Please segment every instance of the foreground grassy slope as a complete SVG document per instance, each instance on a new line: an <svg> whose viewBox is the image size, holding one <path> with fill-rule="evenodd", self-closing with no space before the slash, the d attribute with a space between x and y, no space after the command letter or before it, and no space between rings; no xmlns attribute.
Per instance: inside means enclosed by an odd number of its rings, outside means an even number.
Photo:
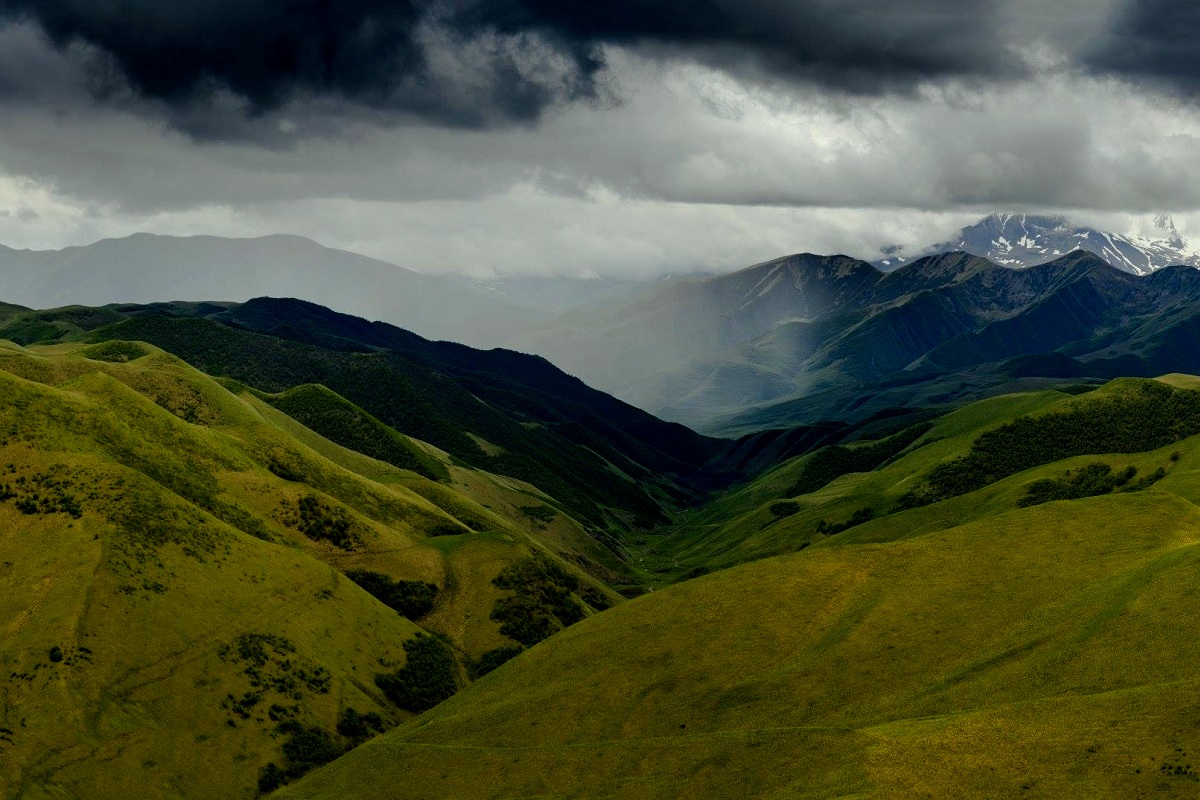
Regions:
<svg viewBox="0 0 1200 800"><path fill-rule="evenodd" d="M421 789L410 797L598 797L762 796L767 797L1195 797L1197 722L1193 706L1200 697L1200 606L1193 580L1200 563L1200 514L1192 503L1162 488L1026 508L913 538L881 544L829 546L749 564L650 594L585 622L508 665L432 712L365 746L282 793L295 798L383 798L389 778L404 775ZM1196 483L1200 464L1192 439L1174 480Z"/></svg>
<svg viewBox="0 0 1200 800"><path fill-rule="evenodd" d="M446 636L450 684L465 684L474 661L490 651L516 645L489 613L512 592L493 584L493 578L536 555L547 563L590 562L573 544L589 539L559 513L541 531L521 509L553 502L531 486L446 464L438 451L403 439L450 478L442 483L335 445L248 392L237 395L168 354L139 343L113 342L82 349L62 346L37 353L0 344L0 739L0 797L253 797L267 764L286 770L327 759L373 732L413 716L375 680L408 668L411 646L428 630ZM431 607L408 619L345 577L357 569L437 588ZM600 607L616 598L582 575L572 586ZM356 728L343 724L351 711L372 721Z"/></svg>
<svg viewBox="0 0 1200 800"><path fill-rule="evenodd" d="M1121 381L1080 397L1044 393L986 400L941 420L905 454L874 472L843 475L818 490L786 501L806 508L781 518L769 513L813 461L808 456L697 513L741 524L765 509L772 522L750 526L745 549L728 549L737 528L726 530L721 558L749 560L801 536L804 551L755 561L659 590L585 622L516 659L450 701L315 773L282 794L290 798L381 798L389 775L413 776L419 797L640 797L721 796L804 797L1194 797L1198 791L1196 702L1200 699L1200 608L1194 579L1200 560L1200 436L1187 436L1196 402L1190 379L1174 376L1163 382ZM981 442L1081 414L1094 423L1079 442L1098 441L1102 452L1039 464L962 495L905 510L902 500L953 459L980 452ZM1132 466L1137 474L1093 497L1045 502L1045 487L1077 487L1080 474L1125 475ZM881 517L833 535L815 534L813 518L866 506L881 508ZM1164 446L1135 453L1104 454L1102 445L1123 430ZM1047 441L1046 454L1071 448L1071 442Z"/></svg>

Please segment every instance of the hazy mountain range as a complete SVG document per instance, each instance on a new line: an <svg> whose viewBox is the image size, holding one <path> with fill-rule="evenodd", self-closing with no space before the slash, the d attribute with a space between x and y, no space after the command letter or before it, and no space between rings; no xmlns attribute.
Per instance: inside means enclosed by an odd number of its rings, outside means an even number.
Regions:
<svg viewBox="0 0 1200 800"><path fill-rule="evenodd" d="M422 336L539 354L576 376L638 407L711 433L736 434L845 416L845 404L853 401L861 419L890 405L952 403L1037 380L1112 374L1100 365L1120 348L1143 347L1128 356L1146 361L1156 342L1178 326L1181 308L1190 308L1193 274L1165 266L1200 263L1167 216L1157 220L1163 238L1153 240L1070 226L1064 219L1007 214L990 216L915 260L874 265L844 256L792 255L723 275L670 277L651 280L516 277L482 280L427 275L292 236L235 239L139 235L56 251L0 250L0 274L9 302L39 308L78 304L165 302L183 297L238 302L262 295L291 295L408 329ZM1004 361L1027 353L1057 353L1068 360L1021 368L1016 376ZM922 379L933 363L951 367L954 378ZM1149 323L1169 311L1174 315L1157 327ZM1020 341L1005 331L1030 330ZM1146 375L1144 365L1125 368Z"/></svg>
<svg viewBox="0 0 1200 800"><path fill-rule="evenodd" d="M923 257L889 273L845 256L792 255L725 276L670 285L616 310L581 310L514 339L514 347L541 353L564 368L640 407L710 432L734 433L876 412L889 406L940 405L1014 387L1013 380L1156 374L1168 369L1200 369L1194 337L1200 323L1200 270L1172 267L1141 277L1116 269L1089 252L1077 251L1036 267L1016 269L963 253Z"/></svg>
<svg viewBox="0 0 1200 800"><path fill-rule="evenodd" d="M296 296L325 303L349 313L396 323L430 338L485 343L549 313L518 307L479 288L444 277L421 274L387 262L323 246L302 237L283 235L237 239L208 236L178 237L137 234L126 238L103 240L87 246L50 251L15 250L0 247L0 280L6 301L41 309L74 304L100 305L117 302L161 302L182 299L240 301L263 295Z"/></svg>
<svg viewBox="0 0 1200 800"><path fill-rule="evenodd" d="M122 303L41 310L0 305L0 669L0 796L323 798L587 796L919 796L986 797L1041 789L1044 796L1194 796L1198 638L1189 627L1200 551L1200 378L1104 378L1200 370L1200 271L1180 266L1135 276L1082 251L1028 269L1012 269L963 252L925 257L889 273L846 256L791 256L718 278L672 281L572 311L530 335L589 333L587 359L615 374L654 361L641 387L690 391L676 407L744 437L723 441L665 421L590 386L538 356L438 341L299 299Z"/></svg>

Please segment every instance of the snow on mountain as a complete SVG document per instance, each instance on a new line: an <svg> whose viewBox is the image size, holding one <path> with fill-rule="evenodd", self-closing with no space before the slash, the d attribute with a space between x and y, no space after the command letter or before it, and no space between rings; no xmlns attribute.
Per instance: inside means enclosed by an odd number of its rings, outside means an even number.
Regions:
<svg viewBox="0 0 1200 800"><path fill-rule="evenodd" d="M1137 275L1145 275L1167 266L1182 264L1200 268L1200 251L1194 250L1176 228L1170 216L1163 214L1156 217L1154 223L1157 237L1125 235L1072 225L1064 217L1017 214L991 214L975 224L962 229L956 239L929 247L914 256L906 257L893 253L876 264L884 270L896 269L909 261L923 256L961 250L1009 267L1024 268L1047 262L1072 251L1081 250L1092 252L1116 268Z"/></svg>

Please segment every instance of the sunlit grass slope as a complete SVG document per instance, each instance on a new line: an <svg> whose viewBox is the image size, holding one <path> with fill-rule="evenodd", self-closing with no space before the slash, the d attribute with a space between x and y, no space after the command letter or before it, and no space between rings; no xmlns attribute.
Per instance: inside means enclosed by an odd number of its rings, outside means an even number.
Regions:
<svg viewBox="0 0 1200 800"><path fill-rule="evenodd" d="M509 592L492 583L502 571L538 555L544 563L598 565L572 544L591 540L558 511L536 526L524 510L553 502L528 486L446 464L444 453L398 438L449 479L440 482L335 445L248 392L238 395L168 354L139 343L110 342L87 348L60 346L37 353L0 343L0 797L254 797L268 763L284 771L324 761L363 738L413 715L387 696L375 678L409 668L410 648L427 630L444 636L450 684L466 685L475 658L515 645L489 613ZM345 576L362 569L411 586L436 585L432 607L408 620ZM579 572L579 593L601 607L617 598Z"/></svg>
<svg viewBox="0 0 1200 800"><path fill-rule="evenodd" d="M519 658L434 711L314 774L286 797L386 797L387 776L407 776L419 790L410 797L925 796L1133 796L1162 788L1164 796L1196 796L1193 776L1161 772L1193 763L1200 726L1193 709L1200 696L1200 613L1193 580L1200 563L1200 513L1184 500L1155 491L1051 504L895 543L826 548L765 560L656 592L581 624Z"/></svg>
<svg viewBox="0 0 1200 800"><path fill-rule="evenodd" d="M762 559L656 591L590 619L524 654L437 708L311 774L282 793L287 798L387 798L389 780L404 775L417 790L404 797L791 797L1109 797L1195 797L1200 791L1200 596L1195 589L1200 556L1200 437L1192 436L1142 454L1082 456L1038 466L959 497L887 515L788 555ZM944 419L929 433L938 438L877 472L842 477L804 501L845 510L899 500L941 463L970 452L979 435L1022 416L1124 407L1135 417L1139 404L1160 390L1141 382L1119 381L1092 395L1041 394L988 400ZM1152 484L1081 499L1021 505L1037 480L1059 481L1098 461L1145 476L1164 471ZM747 507L772 497L768 482L743 498ZM774 487L785 493L796 477L774 476Z"/></svg>

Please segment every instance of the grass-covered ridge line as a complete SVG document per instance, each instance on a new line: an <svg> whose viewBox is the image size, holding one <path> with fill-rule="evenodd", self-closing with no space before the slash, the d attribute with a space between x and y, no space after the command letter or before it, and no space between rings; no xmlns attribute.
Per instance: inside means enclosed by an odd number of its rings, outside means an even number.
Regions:
<svg viewBox="0 0 1200 800"><path fill-rule="evenodd" d="M466 372L466 377L455 378L418 359L387 351L356 353L328 350L278 337L225 326L211 320L150 315L130 319L90 332L88 339L97 342L113 339L147 341L172 353L211 375L230 378L260 391L279 394L307 384L321 384L391 429L441 448L465 464L526 481L554 497L577 518L601 530L625 528L630 523L645 527L666 524L670 493L678 500L686 495L673 480L636 463L587 426L566 418L539 398L524 400L510 412L500 402L533 391L516 386L475 385L472 380L483 381L486 373ZM610 424L596 422L610 436L626 436ZM495 403L483 403L478 396L486 391L497 393Z"/></svg>
<svg viewBox="0 0 1200 800"><path fill-rule="evenodd" d="M919 439L933 427L932 423L921 423L909 427L886 438L867 444L849 447L841 445L833 445L817 451L810 456L796 481L786 492L789 497L816 491L841 476L853 472L864 472L873 470L899 454Z"/></svg>
<svg viewBox="0 0 1200 800"><path fill-rule="evenodd" d="M1030 468L1077 456L1091 454L1148 452L1200 433L1200 392L1174 387L1158 381L1120 380L1109 384L1105 391L1086 394L1062 410L1020 418L979 436L968 454L933 468L920 487L902 497L900 507L918 507L963 495Z"/></svg>
<svg viewBox="0 0 1200 800"><path fill-rule="evenodd" d="M330 440L368 456L384 461L402 469L408 469L434 480L447 480L450 474L445 466L422 451L407 438L323 386L307 384L296 387L277 395L264 395L265 400L288 415Z"/></svg>

